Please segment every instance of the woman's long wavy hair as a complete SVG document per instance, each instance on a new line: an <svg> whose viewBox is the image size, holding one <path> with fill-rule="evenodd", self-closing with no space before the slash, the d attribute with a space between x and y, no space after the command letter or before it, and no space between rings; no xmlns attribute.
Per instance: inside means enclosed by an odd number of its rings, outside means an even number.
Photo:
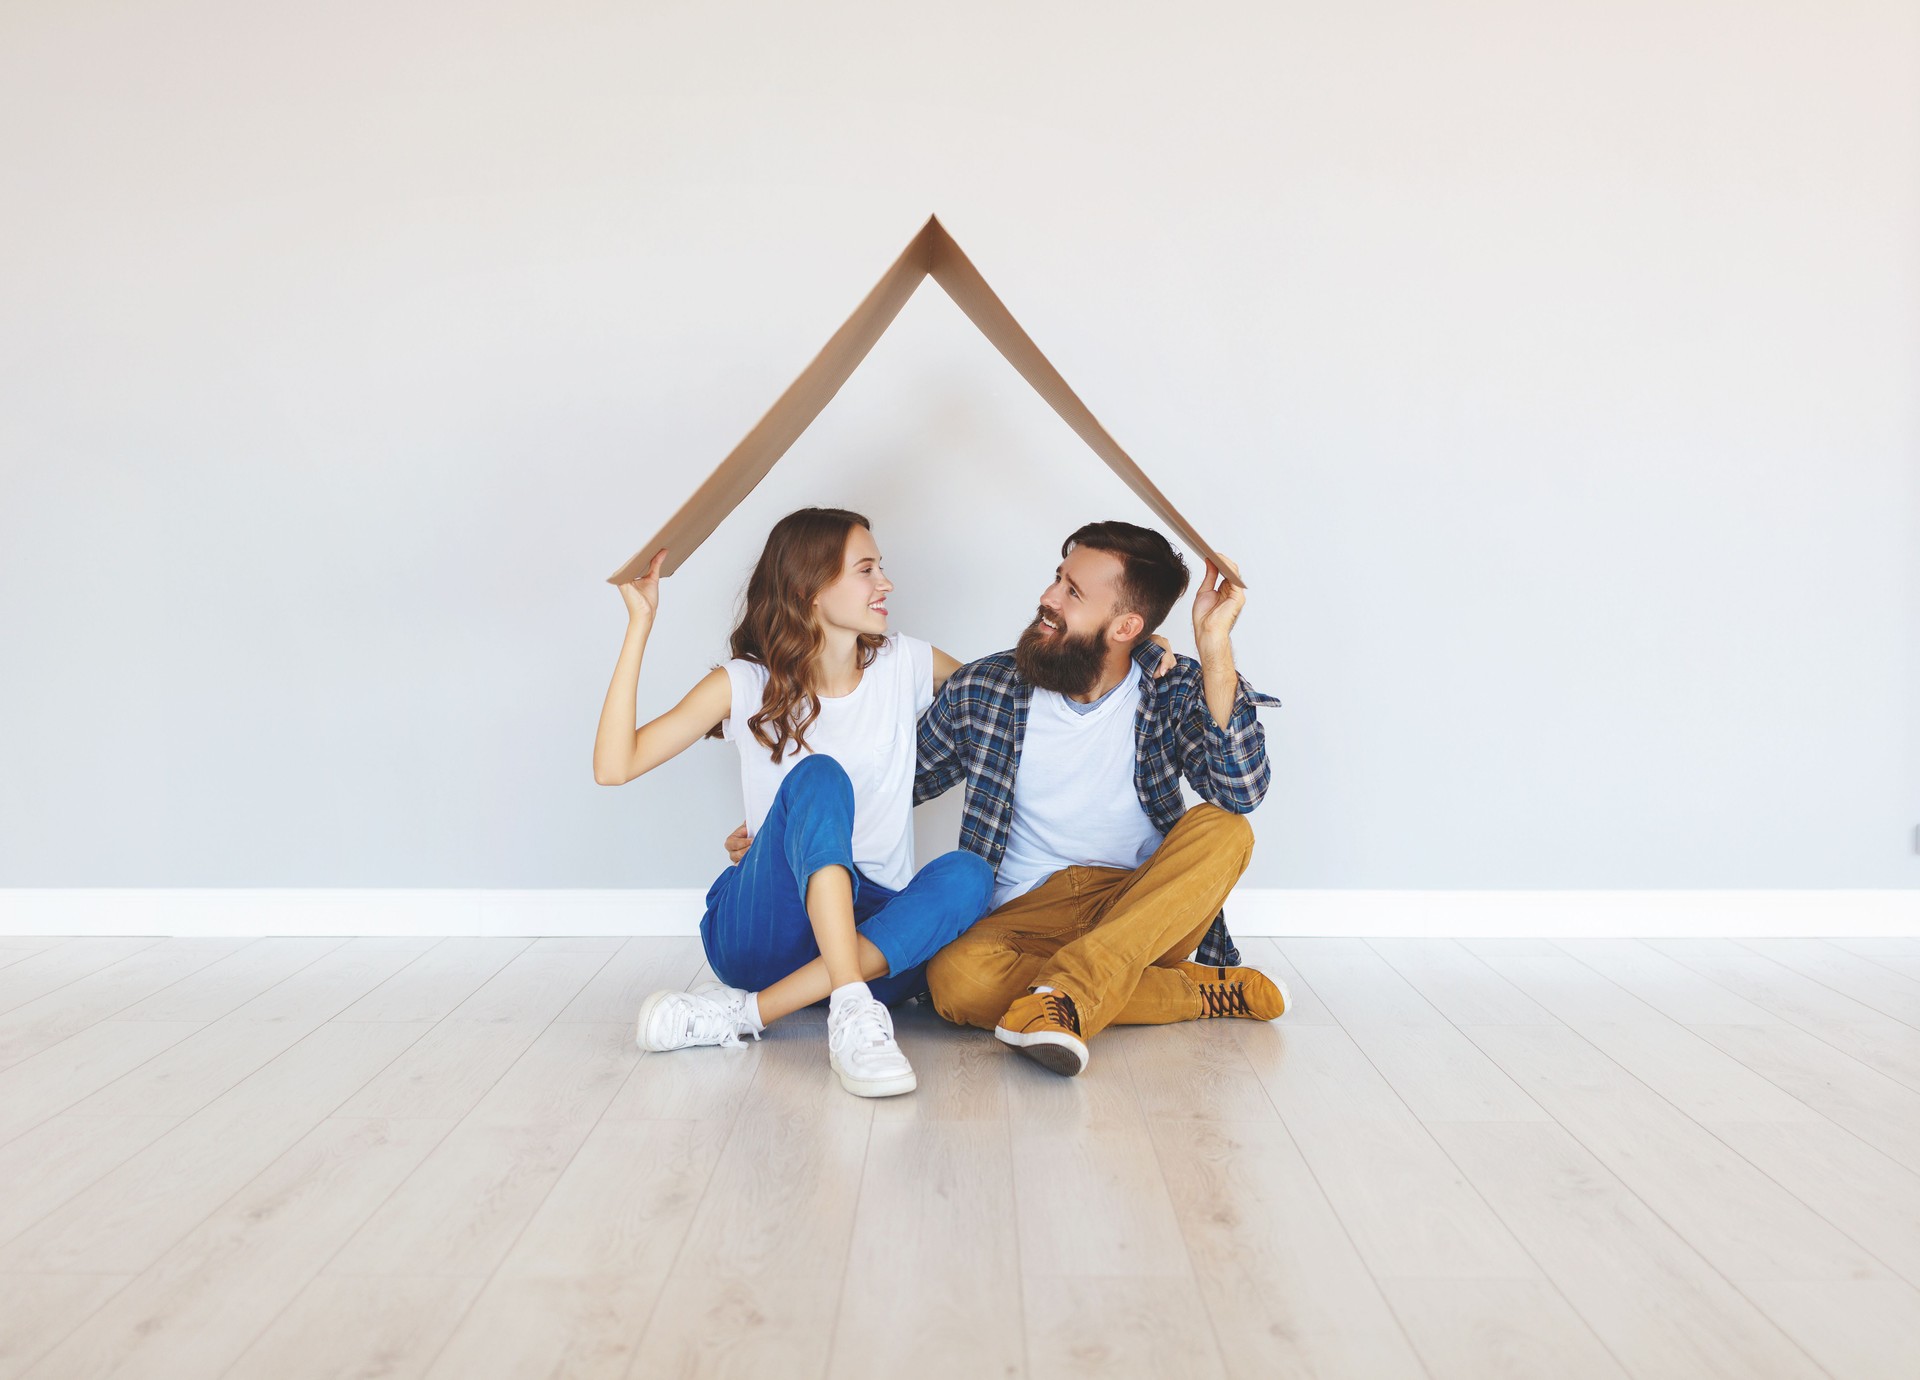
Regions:
<svg viewBox="0 0 1920 1380"><path fill-rule="evenodd" d="M770 750L774 761L805 748L805 733L820 713L820 701L812 682L812 665L825 640L811 601L841 575L849 536L854 524L871 529L865 516L839 508L804 508L787 515L774 525L748 582L742 615L729 640L732 657L763 665L769 671L762 706L745 725L757 741ZM860 633L856 653L861 670L871 664L885 640L881 634Z"/></svg>

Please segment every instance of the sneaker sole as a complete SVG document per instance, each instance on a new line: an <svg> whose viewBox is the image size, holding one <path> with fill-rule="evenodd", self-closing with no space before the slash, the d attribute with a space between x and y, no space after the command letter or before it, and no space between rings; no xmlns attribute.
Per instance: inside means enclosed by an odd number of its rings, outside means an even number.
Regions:
<svg viewBox="0 0 1920 1380"><path fill-rule="evenodd" d="M891 1079L863 1080L854 1078L836 1069L836 1073L844 1089L854 1096L873 1098L896 1096L914 1091L917 1087L917 1076L911 1072Z"/></svg>
<svg viewBox="0 0 1920 1380"><path fill-rule="evenodd" d="M1084 1043L1067 1036L1045 1031L1028 1034L1013 1031L997 1026L994 1032L996 1039L1016 1049L1054 1073L1070 1077L1080 1074L1088 1064L1088 1052Z"/></svg>
<svg viewBox="0 0 1920 1380"><path fill-rule="evenodd" d="M681 1049L698 1047L702 1048L719 1047L711 1044L683 1044L657 1045L648 1043L645 1033L649 1022L659 1003L671 996L681 995L668 989L650 995L643 1003L637 1018L635 1032L635 1044L641 1050L647 1052L674 1052ZM757 1040L761 1037L756 1033L750 1037Z"/></svg>
<svg viewBox="0 0 1920 1380"><path fill-rule="evenodd" d="M671 1052L672 1047L656 1046L647 1041L646 1032L650 1020L660 1001L670 994L664 991L654 993L647 998L640 1009L636 1025L635 1041L637 1048L647 1052Z"/></svg>

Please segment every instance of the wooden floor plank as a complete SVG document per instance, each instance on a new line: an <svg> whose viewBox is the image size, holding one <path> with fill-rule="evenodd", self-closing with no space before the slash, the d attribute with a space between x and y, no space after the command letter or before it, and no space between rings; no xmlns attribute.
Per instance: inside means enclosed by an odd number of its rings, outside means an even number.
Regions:
<svg viewBox="0 0 1920 1380"><path fill-rule="evenodd" d="M657 990L685 990L703 961L698 941L686 938L635 938L618 948L582 987L557 1018L564 1021L623 1022L632 1025L645 998Z"/></svg>
<svg viewBox="0 0 1920 1380"><path fill-rule="evenodd" d="M340 1103L422 1034L422 1026L345 1022L322 1029L165 1134L1 1249L0 1269L112 1273L144 1271L220 1204L304 1137Z"/></svg>
<svg viewBox="0 0 1920 1380"><path fill-rule="evenodd" d="M457 1120L467 1115L549 1027L540 1022L483 1022L444 1020L437 1023L338 1109L337 1115L355 1117L413 1116Z"/></svg>
<svg viewBox="0 0 1920 1380"><path fill-rule="evenodd" d="M1150 1118L1186 1117L1238 1121L1276 1118L1277 1114L1227 1020L1215 1020L1149 1027L1120 1047L1133 1080L1143 1113Z"/></svg>
<svg viewBox="0 0 1920 1380"><path fill-rule="evenodd" d="M1414 1380L1424 1373L1375 1281L1286 1129L1277 1121L1228 1122L1181 1120L1152 1122L1152 1134L1224 1368L1231 1376L1310 1375L1367 1377L1371 1380ZM1042 1320L1029 1322L1030 1337L1062 1330L1070 1340L1085 1337L1085 1327ZM1033 1349L1037 1375L1041 1359L1064 1348L1035 1341ZM1190 1336L1197 1330L1198 1314L1187 1317L1178 1336ZM1164 1290L1166 1280L1146 1281Z"/></svg>
<svg viewBox="0 0 1920 1380"><path fill-rule="evenodd" d="M1807 1119L1810 1110L1794 1097L1615 983L1571 957L1490 959L1489 963L1559 1015L1563 1022L1689 1115L1702 1122Z"/></svg>
<svg viewBox="0 0 1920 1380"><path fill-rule="evenodd" d="M196 1022L142 1022L123 1025L105 1022L91 1026L0 1073L0 1146L72 1106L193 1036L204 1028ZM138 1102L131 1115L167 1115L159 1109Z"/></svg>
<svg viewBox="0 0 1920 1380"><path fill-rule="evenodd" d="M678 1254L732 1126L720 1121L603 1121L592 1129L499 1268L501 1277L664 1279Z"/></svg>
<svg viewBox="0 0 1920 1380"><path fill-rule="evenodd" d="M708 1377L748 1380L777 1376L794 1380L824 1380L842 1284L842 1272L826 1264L798 1274L772 1273L716 1265L712 1272L677 1272L658 1293L646 1328L636 1346L632 1376L671 1376L678 1380L704 1380Z"/></svg>
<svg viewBox="0 0 1920 1380"><path fill-rule="evenodd" d="M1821 1116L1842 1125L1910 1169L1920 1170L1920 1094L1873 1070L1815 1037L1792 1027L1698 1026L1689 1029Z"/></svg>
<svg viewBox="0 0 1920 1380"><path fill-rule="evenodd" d="M1095 1079L1111 1088L1105 1106L1080 1134L1062 1135L1060 1121L1015 1116L1010 1124L1022 1268L1028 1278L1051 1275L1165 1277L1191 1275L1179 1226L1128 1069L1132 1047L1153 1043L1165 1030L1161 1027L1118 1027L1107 1030L1095 1043L1099 1062L1077 1078L1064 1079L1014 1054L1006 1064L1007 1077L1015 1087L1039 1082L1085 1085Z"/></svg>
<svg viewBox="0 0 1920 1380"><path fill-rule="evenodd" d="M1845 994L1730 941L1719 941L1717 947L1707 948L1697 941L1675 956L1697 972L1881 1072L1920 1092L1920 1030L1891 1018ZM1671 952L1669 943L1654 940L1651 946Z"/></svg>
<svg viewBox="0 0 1920 1380"><path fill-rule="evenodd" d="M466 938L445 940L342 1011L336 1020L436 1021L445 1017L531 946L525 938Z"/></svg>
<svg viewBox="0 0 1920 1380"><path fill-rule="evenodd" d="M1626 1372L1554 1286L1545 1280L1389 1280L1382 1288L1434 1380L1605 1380L1627 1380Z"/></svg>
<svg viewBox="0 0 1920 1380"><path fill-rule="evenodd" d="M256 941L116 1014L118 1021L142 1020L211 1022L227 1015L348 943L347 939L335 937L265 937Z"/></svg>
<svg viewBox="0 0 1920 1380"><path fill-rule="evenodd" d="M663 1281L662 1277L569 1276L497 1276L466 1314L426 1375L429 1380L617 1380L662 1373L648 1366L636 1369L640 1339Z"/></svg>
<svg viewBox="0 0 1920 1380"><path fill-rule="evenodd" d="M300 1044L358 998L420 957L423 950L418 941L354 940L329 953L98 1090L73 1109L85 1115L191 1115ZM92 1029L128 1038L141 1037L150 1026L163 1027L166 1023L113 1020ZM424 1033L425 1024L405 1022L402 1048ZM373 1047L387 1047L375 1036Z"/></svg>
<svg viewBox="0 0 1920 1380"><path fill-rule="evenodd" d="M1433 1128L1455 1161L1488 1198L1594 1333L1631 1374L1653 1376L1694 1375L1765 1380L1821 1380L1822 1370L1559 1126L1537 1123L1454 1123Z"/></svg>
<svg viewBox="0 0 1920 1380"><path fill-rule="evenodd" d="M1551 1120L1549 1114L1506 1072L1454 1025L1439 1026L1368 1020L1348 1020L1344 1029L1379 1073L1421 1121L1530 1121ZM1561 1030L1557 1025L1531 1028Z"/></svg>
<svg viewBox="0 0 1920 1380"><path fill-rule="evenodd" d="M1777 1282L1747 1287L1747 1292L1805 1350L1839 1380L1912 1380L1920 1357L1920 1294L1909 1284L1891 1281Z"/></svg>
<svg viewBox="0 0 1920 1380"><path fill-rule="evenodd" d="M69 1380L194 1380L222 1373L300 1291L337 1247L448 1130L443 1121L325 1121L175 1243L48 1356L35 1371ZM342 1328L337 1313L331 1326L342 1333L359 1330Z"/></svg>
<svg viewBox="0 0 1920 1380"><path fill-rule="evenodd" d="M385 1276L467 1276L482 1281L496 1269L566 1168L591 1128L579 1124L477 1125L463 1122L445 1135L411 1175L380 1204L326 1266L326 1274Z"/></svg>
<svg viewBox="0 0 1920 1380"><path fill-rule="evenodd" d="M11 1066L219 961L246 942L238 939L176 939L159 942L0 1015L0 1069Z"/></svg>
<svg viewBox="0 0 1920 1380"><path fill-rule="evenodd" d="M1785 1123L1715 1123L1714 1133L1911 1284L1920 1285L1920 1175L1891 1159L1843 1127L1828 1121Z"/></svg>
<svg viewBox="0 0 1920 1380"><path fill-rule="evenodd" d="M0 1243L8 1242L179 1124L178 1117L77 1117L61 1115L48 1119L0 1147Z"/></svg>
<svg viewBox="0 0 1920 1380"><path fill-rule="evenodd" d="M1064 1079L915 1003L894 1014L922 1087L895 1100L851 1098L828 1067L823 1010L807 1009L740 1048L641 1054L632 1021L648 992L700 980L706 964L695 940L590 938L0 942L1 1057L0 1216L0 1380L532 1377L951 1375L1351 1376L1395 1380L1712 1375L1747 1380L1907 1375L1920 1333L1920 1029L1895 1015L1920 954L1891 941L1252 939L1244 956L1294 988L1286 1018L1106 1030L1084 1075Z"/></svg>
<svg viewBox="0 0 1920 1380"><path fill-rule="evenodd" d="M1358 1019L1432 1025L1446 1024L1448 1018L1363 939L1286 939L1278 942L1278 947L1305 978L1341 1024Z"/></svg>
<svg viewBox="0 0 1920 1380"><path fill-rule="evenodd" d="M528 951L514 958L450 1012L450 1018L477 1021L552 1021L576 999L595 974L606 966L612 956L605 953Z"/></svg>
<svg viewBox="0 0 1920 1380"><path fill-rule="evenodd" d="M1043 1277L1027 1279L1025 1287L1026 1347L1032 1370L1003 1369L995 1375L1028 1374L1050 1380L1060 1377L1152 1377L1156 1380L1224 1380L1228 1374L1206 1317L1206 1308L1199 1284L1193 1278ZM954 1371L956 1375L982 1375L984 1371Z"/></svg>
<svg viewBox="0 0 1920 1380"><path fill-rule="evenodd" d="M1730 1280L1876 1278L1888 1272L1872 1255L1706 1127L1689 1118L1571 1030L1546 1027L1478 1027L1466 1033L1536 1098L1579 1143L1656 1213L1695 1250Z"/></svg>
<svg viewBox="0 0 1920 1380"><path fill-rule="evenodd" d="M1920 982L1864 957L1848 953L1820 939L1744 939L1744 946L1860 1002L1892 1018L1920 1028Z"/></svg>
<svg viewBox="0 0 1920 1380"><path fill-rule="evenodd" d="M641 1058L626 1023L555 1022L549 1025L487 1091L466 1118L465 1124L520 1125L591 1125L599 1120Z"/></svg>
<svg viewBox="0 0 1920 1380"><path fill-rule="evenodd" d="M1374 939L1367 942L1417 992L1456 1025L1531 1024L1558 1024L1556 1017L1487 965L1482 958L1459 941L1448 939Z"/></svg>
<svg viewBox="0 0 1920 1380"><path fill-rule="evenodd" d="M602 1116L606 1120L732 1120L743 1109L761 1066L760 1042L750 1042L739 1048L708 1047L640 1054L629 1075ZM824 1067L826 1056L823 1039L816 1054Z"/></svg>
<svg viewBox="0 0 1920 1380"><path fill-rule="evenodd" d="M1239 1023L1235 1028L1301 1152L1375 1277L1528 1278L1538 1272L1509 1232L1344 1030L1324 1027L1285 1028L1282 1024Z"/></svg>
<svg viewBox="0 0 1920 1380"><path fill-rule="evenodd" d="M482 1289L484 1279L464 1276L368 1278L324 1275L312 1280L221 1379L227 1380L418 1380L444 1347Z"/></svg>
<svg viewBox="0 0 1920 1380"><path fill-rule="evenodd" d="M759 1097L732 1127L704 1193L676 1268L686 1274L796 1276L823 1270L838 1276L844 1272L872 1119L873 1101L847 1096L807 1041L763 1041Z"/></svg>
<svg viewBox="0 0 1920 1380"><path fill-rule="evenodd" d="M163 941L156 937L113 938L76 938L59 945L34 952L30 956L0 968L0 1013L9 1012Z"/></svg>
<svg viewBox="0 0 1920 1380"><path fill-rule="evenodd" d="M1684 1024L1776 1024L1782 1018L1767 1005L1757 1004L1700 975L1684 963L1636 940L1614 939L1558 940L1561 950L1674 1021Z"/></svg>
<svg viewBox="0 0 1920 1380"><path fill-rule="evenodd" d="M132 1275L32 1274L0 1274L0 1297L6 1304L0 1311L0 1380L15 1380L83 1324L131 1281Z"/></svg>
<svg viewBox="0 0 1920 1380"><path fill-rule="evenodd" d="M929 1380L1021 1375L1025 1369L1019 1249L1011 1154L1005 1125L979 1121L876 1121L871 1130L828 1372L831 1376L888 1380L907 1373Z"/></svg>

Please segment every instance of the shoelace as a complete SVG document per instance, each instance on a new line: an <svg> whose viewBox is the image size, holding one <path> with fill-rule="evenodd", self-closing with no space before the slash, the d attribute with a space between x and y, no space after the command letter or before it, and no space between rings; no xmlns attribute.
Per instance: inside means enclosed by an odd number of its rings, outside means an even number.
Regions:
<svg viewBox="0 0 1920 1380"><path fill-rule="evenodd" d="M1077 1036L1082 1034L1077 1010L1071 997L1055 991L1041 994L1043 1001L1043 1008L1048 1019L1054 1023L1066 1026Z"/></svg>
<svg viewBox="0 0 1920 1380"><path fill-rule="evenodd" d="M680 1019L678 1023L681 1036L689 1043L706 1044L717 1042L720 1047L741 1047L737 1017L721 1003L695 997L678 1003Z"/></svg>
<svg viewBox="0 0 1920 1380"><path fill-rule="evenodd" d="M886 1006L877 1000L868 1000L836 1024L830 1022L829 1041L833 1048L843 1051L855 1046L872 1047L883 1046L893 1040L893 1030L890 1015Z"/></svg>
<svg viewBox="0 0 1920 1380"><path fill-rule="evenodd" d="M1244 988L1244 981L1203 983L1199 989L1205 1005L1204 1015L1208 1017L1219 1017L1251 1014Z"/></svg>

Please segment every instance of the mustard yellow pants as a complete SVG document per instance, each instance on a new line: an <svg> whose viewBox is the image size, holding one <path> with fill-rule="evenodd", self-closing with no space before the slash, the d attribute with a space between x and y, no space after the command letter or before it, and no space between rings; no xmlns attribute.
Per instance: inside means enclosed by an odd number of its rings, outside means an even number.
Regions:
<svg viewBox="0 0 1920 1380"><path fill-rule="evenodd" d="M991 1030L1012 1004L1035 986L1050 986L1073 998L1086 1037L1111 1024L1163 1024L1199 1018L1203 1006L1196 983L1176 965L1195 949L1250 861L1254 837L1247 819L1209 803L1191 808L1166 835L1156 852L1136 870L1071 866L982 918L928 961L926 974L935 1009L948 1021Z"/></svg>

